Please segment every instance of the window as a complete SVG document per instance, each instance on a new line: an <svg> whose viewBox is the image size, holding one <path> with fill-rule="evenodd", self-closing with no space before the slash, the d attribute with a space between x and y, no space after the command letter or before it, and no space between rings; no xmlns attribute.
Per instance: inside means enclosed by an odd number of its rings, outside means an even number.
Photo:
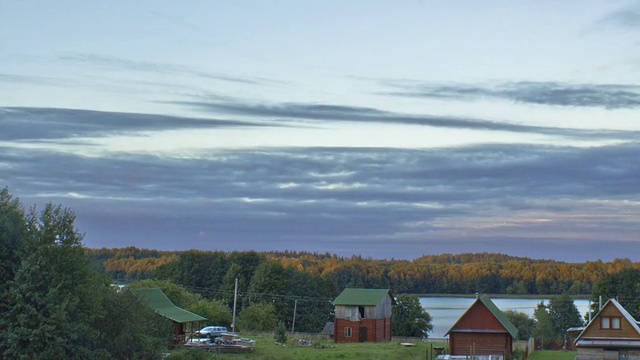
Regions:
<svg viewBox="0 0 640 360"><path fill-rule="evenodd" d="M344 330L344 336L347 337L351 337L352 335L352 328L350 327L345 327Z"/></svg>
<svg viewBox="0 0 640 360"><path fill-rule="evenodd" d="M619 317L604 317L604 315L601 319L601 329L621 329L621 318Z"/></svg>

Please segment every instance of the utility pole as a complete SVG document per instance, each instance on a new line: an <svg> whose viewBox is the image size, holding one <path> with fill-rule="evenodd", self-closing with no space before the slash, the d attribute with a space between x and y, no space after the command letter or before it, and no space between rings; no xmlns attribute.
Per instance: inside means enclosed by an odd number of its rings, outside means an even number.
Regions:
<svg viewBox="0 0 640 360"><path fill-rule="evenodd" d="M292 322L292 331L291 333L293 334L295 330L295 322L297 306L297 300L298 302L297 298L294 303L293 321Z"/></svg>
<svg viewBox="0 0 640 360"><path fill-rule="evenodd" d="M235 278L235 287L234 294L233 311L232 328L232 332L236 333L235 332L235 328L236 314L237 294L238 282L238 278Z"/></svg>

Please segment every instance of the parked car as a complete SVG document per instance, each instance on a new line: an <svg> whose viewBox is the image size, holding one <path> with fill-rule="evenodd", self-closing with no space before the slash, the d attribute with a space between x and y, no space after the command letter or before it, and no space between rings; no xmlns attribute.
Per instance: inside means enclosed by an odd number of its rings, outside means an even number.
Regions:
<svg viewBox="0 0 640 360"><path fill-rule="evenodd" d="M217 337L224 333L228 333L228 331L226 327L222 326L207 326L203 328L196 332L196 335L203 337L205 336L212 339Z"/></svg>

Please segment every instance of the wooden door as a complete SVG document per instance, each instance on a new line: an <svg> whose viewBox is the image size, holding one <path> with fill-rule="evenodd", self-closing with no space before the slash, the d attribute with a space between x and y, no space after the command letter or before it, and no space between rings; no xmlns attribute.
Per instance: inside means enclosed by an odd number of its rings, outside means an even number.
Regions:
<svg viewBox="0 0 640 360"><path fill-rule="evenodd" d="M367 332L368 328L366 327L359 327L359 342L366 342L367 340Z"/></svg>

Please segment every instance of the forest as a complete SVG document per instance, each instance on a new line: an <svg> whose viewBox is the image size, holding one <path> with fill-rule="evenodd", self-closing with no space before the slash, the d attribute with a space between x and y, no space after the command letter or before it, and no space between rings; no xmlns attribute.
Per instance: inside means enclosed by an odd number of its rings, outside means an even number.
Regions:
<svg viewBox="0 0 640 360"><path fill-rule="evenodd" d="M572 295L586 295L592 292L594 284L605 276L629 268L640 268L640 263L624 259L617 259L607 262L599 260L580 263L570 263L552 260L536 259L491 253L475 253L428 255L411 260L364 258L360 256L342 257L334 254L288 251L254 252L231 252L194 250L180 251L162 251L129 247L125 248L86 249L86 254L94 265L117 280L124 283L149 278L170 279L179 284L209 292L227 293L235 272L242 271L241 282L248 284L252 273L261 261L273 260L289 271L301 272L328 282L333 286L332 291L338 292L347 287L390 288L394 293L429 294L470 294L477 293L525 295L559 295L565 293ZM232 268L236 264L240 269Z"/></svg>

